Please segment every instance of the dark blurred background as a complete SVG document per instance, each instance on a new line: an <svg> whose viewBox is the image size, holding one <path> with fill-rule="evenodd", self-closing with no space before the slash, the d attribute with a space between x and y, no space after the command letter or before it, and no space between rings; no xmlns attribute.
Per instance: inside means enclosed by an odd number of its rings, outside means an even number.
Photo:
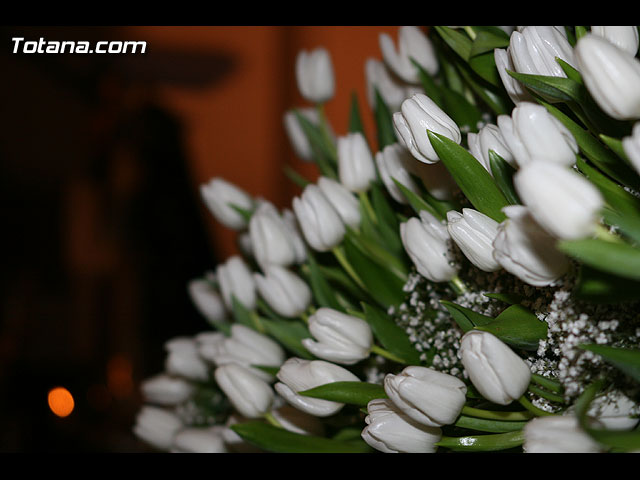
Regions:
<svg viewBox="0 0 640 480"><path fill-rule="evenodd" d="M397 27L332 26L176 27L122 27L1 27L3 48L0 57L1 126L0 131L0 188L3 229L0 342L0 452L143 452L151 450L130 433L140 404L139 382L163 369L165 341L176 336L194 334L209 328L191 304L185 285L236 251L235 235L214 221L199 198L198 186L214 176L223 176L253 194L263 196L281 207L289 205L297 190L281 172L287 163L311 178L316 169L295 159L282 126L282 115L290 107L303 105L295 84L294 65L297 51L323 45L332 53L337 83L336 97L326 106L336 134L347 130L350 94L357 91L369 138L373 138L373 120L365 95L364 63L367 57L380 58L377 35L382 31L396 35ZM14 54L12 37L65 41L142 40L148 44L145 54ZM47 392L58 385L67 388L75 399L74 411L63 419L53 414L47 403Z"/></svg>

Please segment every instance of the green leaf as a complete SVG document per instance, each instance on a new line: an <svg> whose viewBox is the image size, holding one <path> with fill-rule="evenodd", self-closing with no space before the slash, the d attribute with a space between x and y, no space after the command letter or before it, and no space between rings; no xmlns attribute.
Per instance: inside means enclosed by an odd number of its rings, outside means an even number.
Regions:
<svg viewBox="0 0 640 480"><path fill-rule="evenodd" d="M354 133L358 132L362 134L366 138L365 132L362 120L360 113L359 104L357 94L354 90L351 96L351 104L349 120L349 132Z"/></svg>
<svg viewBox="0 0 640 480"><path fill-rule="evenodd" d="M576 41L580 39L583 36L588 33L587 28L584 26L575 26L575 33Z"/></svg>
<svg viewBox="0 0 640 480"><path fill-rule="evenodd" d="M494 49L499 48L507 48L509 45L509 34L498 28L493 30L484 30L477 32L476 38L475 38L471 47L470 56L472 57L481 54L490 52L493 56Z"/></svg>
<svg viewBox="0 0 640 480"><path fill-rule="evenodd" d="M393 354L405 360L407 364L416 365L420 364L420 355L410 341L408 336L405 331L392 320L386 313L371 305L364 303L362 305L366 321L370 326L375 337L381 344L384 348Z"/></svg>
<svg viewBox="0 0 640 480"><path fill-rule="evenodd" d="M381 243L371 239L364 235L348 228L348 234L350 239L362 252L370 257L374 261L381 265L384 265L389 271L404 283L408 277L408 268L404 261L404 257L400 258L386 248Z"/></svg>
<svg viewBox="0 0 640 480"><path fill-rule="evenodd" d="M344 310L336 297L333 289L326 278L322 275L317 262L313 254L309 250L307 254L309 269L310 285L315 299L318 305L322 307L327 307L342 311Z"/></svg>
<svg viewBox="0 0 640 480"><path fill-rule="evenodd" d="M509 307L496 317L494 321L486 325L474 327L479 330L491 333L512 347L527 350L537 350L539 341L547 337L547 326L546 322L540 320L530 311L521 305L516 304Z"/></svg>
<svg viewBox="0 0 640 480"><path fill-rule="evenodd" d="M581 75L579 71L565 61L560 58L556 57L556 61L561 67L568 78L579 84L583 84L583 80Z"/></svg>
<svg viewBox="0 0 640 480"><path fill-rule="evenodd" d="M463 95L446 87L441 87L441 93L443 106L442 108L454 121L460 128L466 127L469 131L474 132L478 131L477 125L482 119L482 112Z"/></svg>
<svg viewBox="0 0 640 480"><path fill-rule="evenodd" d="M502 433L472 436L454 437L443 437L436 445L456 451L482 452L493 451L497 451L511 449L520 446L524 441L524 433L520 430L512 432Z"/></svg>
<svg viewBox="0 0 640 480"><path fill-rule="evenodd" d="M434 26L434 29L452 50L456 52L460 57L466 61L468 61L471 54L472 46L472 41L464 34L458 31L445 26Z"/></svg>
<svg viewBox="0 0 640 480"><path fill-rule="evenodd" d="M513 305L518 304L523 300L523 297L519 295L511 293L485 293L484 296L502 301L503 302Z"/></svg>
<svg viewBox="0 0 640 480"><path fill-rule="evenodd" d="M311 182L305 178L288 165L287 164L284 168L285 175L299 187L303 189L305 187Z"/></svg>
<svg viewBox="0 0 640 480"><path fill-rule="evenodd" d="M428 72L426 72L422 66L411 57L411 62L418 71L419 76L421 83L426 95L434 101L440 108L444 109L444 104L442 98L442 94L440 88Z"/></svg>
<svg viewBox="0 0 640 480"><path fill-rule="evenodd" d="M254 213L250 210L245 209L235 204L229 203L228 206L234 210L242 216L247 223L249 222L253 214Z"/></svg>
<svg viewBox="0 0 640 480"><path fill-rule="evenodd" d="M640 350L636 349L622 348L614 347L606 345L593 344L581 345L580 348L590 351L602 357L607 362L614 366L636 381L640 383Z"/></svg>
<svg viewBox="0 0 640 480"><path fill-rule="evenodd" d="M583 85L570 78L527 74L520 73L507 70L507 73L527 87L547 97L564 102L575 102L579 104L585 102L586 92Z"/></svg>
<svg viewBox="0 0 640 480"><path fill-rule="evenodd" d="M558 243L558 248L568 255L596 269L626 278L634 280L640 280L640 249L634 247L624 243L616 243L594 238L588 238L577 240L563 240Z"/></svg>
<svg viewBox="0 0 640 480"><path fill-rule="evenodd" d="M495 87L503 88L503 84L496 66L495 59L493 51L473 56L469 60L469 65L474 72L481 78Z"/></svg>
<svg viewBox="0 0 640 480"><path fill-rule="evenodd" d="M299 391L298 394L305 396L332 401L340 403L351 404L359 406L366 406L372 400L380 398L388 398L382 385L364 382L350 381L341 381L326 384L303 391Z"/></svg>
<svg viewBox="0 0 640 480"><path fill-rule="evenodd" d="M424 210L430 213L442 221L445 217L433 207L424 199L411 190L406 187L393 177L392 179L398 187L409 203L409 204L418 215L420 214L420 211Z"/></svg>
<svg viewBox="0 0 640 480"><path fill-rule="evenodd" d="M478 326L486 325L495 320L491 317L480 314L471 309L461 306L449 301L441 300L440 302L449 312L460 328L465 332L469 331Z"/></svg>
<svg viewBox="0 0 640 480"><path fill-rule="evenodd" d="M370 189L372 205L375 212L378 218L378 229L386 247L391 251L401 255L404 251L399 233L399 224L395 212L388 199L384 194L379 183L373 182Z"/></svg>
<svg viewBox="0 0 640 480"><path fill-rule="evenodd" d="M333 179L337 179L337 174L334 167L337 160L335 156L334 146L327 143L327 139L322 133L319 127L311 122L302 114L298 111L294 109L294 113L304 133L308 140L314 154L314 158L315 162L322 174Z"/></svg>
<svg viewBox="0 0 640 480"><path fill-rule="evenodd" d="M296 433L259 421L249 421L249 422L233 424L230 428L246 441L264 450L275 453L366 453L372 450L362 439L356 440L344 441Z"/></svg>
<svg viewBox="0 0 640 480"><path fill-rule="evenodd" d="M631 280L597 270L585 265L580 265L577 281L573 293L577 299L594 303L610 303L633 302L640 300L640 282Z"/></svg>
<svg viewBox="0 0 640 480"><path fill-rule="evenodd" d="M599 137L618 157L627 163L629 163L629 160L624 149L621 139L614 138L600 133Z"/></svg>
<svg viewBox="0 0 640 480"><path fill-rule="evenodd" d="M461 76L472 91L492 110L495 115L510 114L513 108L513 104L503 87L497 88L484 82L479 79L474 78L473 71L466 65L461 65L459 71Z"/></svg>
<svg viewBox="0 0 640 480"><path fill-rule="evenodd" d="M431 143L436 153L469 201L473 204L474 208L499 222L507 218L501 209L509 204L504 195L497 186L491 176L486 170L466 149L447 137L428 130L427 132Z"/></svg>
<svg viewBox="0 0 640 480"><path fill-rule="evenodd" d="M529 422L525 421L506 421L482 419L461 415L453 425L460 428L484 432L501 433L519 431Z"/></svg>
<svg viewBox="0 0 640 480"><path fill-rule="evenodd" d="M255 329L255 324L253 316L251 311L246 308L233 294L232 297L232 313L236 322Z"/></svg>
<svg viewBox="0 0 640 480"><path fill-rule="evenodd" d="M513 167L494 151L490 149L489 152L489 161L492 174L495 182L509 203L514 204L519 204L520 200L513 185L513 176L517 170Z"/></svg>
<svg viewBox="0 0 640 480"><path fill-rule="evenodd" d="M390 271L387 267L381 265L374 261L354 243L349 236L345 236L342 246L347 259L350 264L364 284L367 291L378 303L386 308L393 305L399 305L404 299L404 294L403 290L404 282Z"/></svg>
<svg viewBox="0 0 640 480"><path fill-rule="evenodd" d="M251 365L251 367L258 369L267 373L275 377L281 368L278 366L257 365Z"/></svg>
<svg viewBox="0 0 640 480"><path fill-rule="evenodd" d="M397 142L393 123L392 114L376 87L375 92L375 107L374 111L376 124L377 128L378 146L379 151L383 150L386 146L391 145Z"/></svg>
<svg viewBox="0 0 640 480"><path fill-rule="evenodd" d="M310 338L312 337L305 325L298 321L274 320L263 318L261 322L265 329L267 334L274 338L295 355L305 359L312 359L315 357L310 354L302 344L301 340L305 338Z"/></svg>

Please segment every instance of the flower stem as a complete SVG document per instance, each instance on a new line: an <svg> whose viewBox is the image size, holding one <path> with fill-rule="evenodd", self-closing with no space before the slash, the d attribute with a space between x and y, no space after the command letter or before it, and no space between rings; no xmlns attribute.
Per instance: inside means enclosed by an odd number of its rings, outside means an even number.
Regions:
<svg viewBox="0 0 640 480"><path fill-rule="evenodd" d="M280 428L284 428L280 422L275 418L271 412L266 412L264 415L265 420L272 425L277 427Z"/></svg>
<svg viewBox="0 0 640 480"><path fill-rule="evenodd" d="M467 292L468 288L464 282L460 279L458 275L456 275L449 281L452 287L458 294L462 294Z"/></svg>
<svg viewBox="0 0 640 480"><path fill-rule="evenodd" d="M316 107L319 117L320 122L320 129L326 143L326 144L330 150L333 160L337 162L337 152L336 147L329 131L328 124L328 120L325 113L324 104L319 102Z"/></svg>
<svg viewBox="0 0 640 480"><path fill-rule="evenodd" d="M261 333L265 333L265 328L262 324L260 317L254 310L250 314L251 319L257 331Z"/></svg>
<svg viewBox="0 0 640 480"><path fill-rule="evenodd" d="M521 430L527 423L527 421L507 421L483 419L461 415L454 424L457 427L479 431L495 433L503 433Z"/></svg>
<svg viewBox="0 0 640 480"><path fill-rule="evenodd" d="M371 352L377 354L395 362L402 364L406 363L404 359L402 359L399 357L377 345L373 344L371 348Z"/></svg>
<svg viewBox="0 0 640 480"><path fill-rule="evenodd" d="M595 237L609 242L618 243L623 243L622 239L615 234L609 231L606 227L601 224L596 224Z"/></svg>
<svg viewBox="0 0 640 480"><path fill-rule="evenodd" d="M358 195L363 206L368 216L374 224L378 224L378 219L369 199L367 192L359 192Z"/></svg>
<svg viewBox="0 0 640 480"><path fill-rule="evenodd" d="M530 412L534 415L539 417L540 416L548 416L555 415L554 413L548 412L535 407L524 395L518 399L518 402Z"/></svg>
<svg viewBox="0 0 640 480"><path fill-rule="evenodd" d="M334 255L343 268L349 275L357 284L361 288L365 291L367 290L363 282L353 268L347 259L345 255L344 251L341 246L337 246L332 249Z"/></svg>
<svg viewBox="0 0 640 480"><path fill-rule="evenodd" d="M476 36L477 36L475 32L471 26L463 26L464 29L471 39L471 40L475 40Z"/></svg>
<svg viewBox="0 0 640 480"><path fill-rule="evenodd" d="M561 393L563 389L562 384L556 380L537 374L531 374L531 380L535 383L547 389L556 393Z"/></svg>
<svg viewBox="0 0 640 480"><path fill-rule="evenodd" d="M543 389L535 385L529 385L529 391L534 394L553 402L560 403L564 403L564 399L562 395L546 391Z"/></svg>
<svg viewBox="0 0 640 480"><path fill-rule="evenodd" d="M492 411L474 408L472 407L464 406L461 413L468 416L493 420L510 421L514 421L529 420L533 416L531 412L527 411L520 411L516 412L512 411Z"/></svg>
<svg viewBox="0 0 640 480"><path fill-rule="evenodd" d="M495 434L473 436L457 437L442 437L440 441L435 444L438 446L460 451L495 451L504 450L520 446L524 441L524 435L522 430L512 432Z"/></svg>

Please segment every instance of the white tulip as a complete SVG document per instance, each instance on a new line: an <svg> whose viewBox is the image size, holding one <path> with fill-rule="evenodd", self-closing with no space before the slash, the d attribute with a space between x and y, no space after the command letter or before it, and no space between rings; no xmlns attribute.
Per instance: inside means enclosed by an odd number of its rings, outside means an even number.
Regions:
<svg viewBox="0 0 640 480"><path fill-rule="evenodd" d="M370 107L375 110L376 104L375 89L380 95L390 111L395 111L399 109L402 102L412 94L416 92L416 88L407 86L398 81L392 77L384 63L374 58L368 58L365 64L365 72L367 92L367 97Z"/></svg>
<svg viewBox="0 0 640 480"><path fill-rule="evenodd" d="M308 351L319 358L333 362L347 365L354 364L368 357L373 343L373 335L369 324L363 319L328 308L319 308L308 320L310 333L314 338L303 339L302 344Z"/></svg>
<svg viewBox="0 0 640 480"><path fill-rule="evenodd" d="M579 39L575 48L576 60L586 88L599 106L612 118L620 120L631 120L640 118L640 61L628 52L619 48L600 36L592 34L587 34Z"/></svg>
<svg viewBox="0 0 640 480"><path fill-rule="evenodd" d="M640 122L636 122L633 127L631 135L623 138L622 140L622 144L624 152L635 169L640 175Z"/></svg>
<svg viewBox="0 0 640 480"><path fill-rule="evenodd" d="M510 48L505 49L494 49L494 58L500 78L506 91L513 103L517 105L521 102L526 101L533 101L533 98L526 88L520 82L510 75L507 71L515 72L516 70L511 57Z"/></svg>
<svg viewBox="0 0 640 480"><path fill-rule="evenodd" d="M344 136L339 137L337 141L338 171L338 175L341 183L348 189L353 192L362 192L367 191L370 187L370 183L377 178L374 161L364 136L359 132L351 132Z"/></svg>
<svg viewBox="0 0 640 480"><path fill-rule="evenodd" d="M295 215L293 211L287 208L282 211L282 217L289 236L289 240L293 246L295 253L295 264L302 264L307 258L307 253L305 244Z"/></svg>
<svg viewBox="0 0 640 480"><path fill-rule="evenodd" d="M434 163L440 160L430 142L427 132L429 130L442 135L460 144L462 138L460 130L454 121L427 96L423 94L415 94L410 98L405 100L401 106L401 111L393 114L394 129L397 137L415 158L425 163Z"/></svg>
<svg viewBox="0 0 640 480"><path fill-rule="evenodd" d="M588 415L598 420L606 430L630 430L637 426L640 420L637 415L640 409L638 403L634 401L619 391L615 391L605 395L598 396L594 399L589 408Z"/></svg>
<svg viewBox="0 0 640 480"><path fill-rule="evenodd" d="M321 176L317 181L318 187L337 212L344 224L356 229L360 224L361 220L361 216L359 203L356 197L341 183L328 177Z"/></svg>
<svg viewBox="0 0 640 480"><path fill-rule="evenodd" d="M254 310L256 303L256 296L255 285L251 271L243 259L237 255L233 255L217 267L216 273L225 305L230 310L234 309L232 301L234 297L245 307L250 310Z"/></svg>
<svg viewBox="0 0 640 480"><path fill-rule="evenodd" d="M523 102L513 109L511 116L505 115L500 115L497 120L501 135L516 162L520 167L533 161L542 161L553 162L568 166L575 164L578 147L576 140L566 127L558 120L550 114L544 106L527 102Z"/></svg>
<svg viewBox="0 0 640 480"><path fill-rule="evenodd" d="M420 424L432 427L438 427L454 423L460 414L466 400L466 385L459 379L451 375L428 368L419 366L407 366L398 375L387 374L384 379L384 386L385 392L397 407L405 414Z"/></svg>
<svg viewBox="0 0 640 480"><path fill-rule="evenodd" d="M253 275L260 295L271 307L277 313L286 317L296 317L301 315L307 308L310 304L312 299L312 293L306 282L296 274L282 267L276 266L270 266L265 269L265 275L257 274Z"/></svg>
<svg viewBox="0 0 640 480"><path fill-rule="evenodd" d="M520 31L515 31L511 33L509 49L515 70L520 73L546 76L567 77L557 61L556 57L575 67L576 63L574 57L573 50L564 33L554 26L526 26Z"/></svg>
<svg viewBox="0 0 640 480"><path fill-rule="evenodd" d="M639 36L637 26L591 26L591 33L604 38L619 48L626 51L632 55L635 56L638 50L639 44Z"/></svg>
<svg viewBox="0 0 640 480"><path fill-rule="evenodd" d="M491 124L487 124L476 133L470 132L467 136L467 140L470 152L489 173L493 175L490 162L489 154L489 150L492 150L508 163L513 166L515 162L513 155L508 147L498 126Z"/></svg>
<svg viewBox="0 0 640 480"><path fill-rule="evenodd" d="M267 336L241 324L232 324L231 329L231 335L227 337L223 335L219 336L210 335L206 338L197 336L199 352L202 357L218 366L234 363L244 366L263 379L268 381L272 379L271 375L264 371L251 366L267 366L278 367L285 361L285 352L279 344Z"/></svg>
<svg viewBox="0 0 640 480"><path fill-rule="evenodd" d="M502 209L508 218L499 225L497 235L493 243L494 249L494 258L504 269L529 285L538 286L546 286L552 284L563 275L569 269L569 260L555 247L557 239L551 236L539 226L526 207L519 205L512 205Z"/></svg>
<svg viewBox="0 0 640 480"><path fill-rule="evenodd" d="M331 57L328 51L324 48L318 48L310 52L303 50L299 52L296 61L296 77L298 88L302 96L307 100L314 103L323 103L329 100L334 96L335 90L335 81Z"/></svg>
<svg viewBox="0 0 640 480"><path fill-rule="evenodd" d="M261 417L270 410L274 400L274 393L270 385L264 380L253 373L248 369L235 363L229 363L224 365L217 367L215 371L215 379L217 384L227 397L235 409L242 415L248 418L257 418Z"/></svg>
<svg viewBox="0 0 640 480"><path fill-rule="evenodd" d="M527 423L523 429L524 436L523 451L527 453L599 453L603 451L603 446L599 444L586 432L580 426L577 418L572 415L554 415L534 418Z"/></svg>
<svg viewBox="0 0 640 480"><path fill-rule="evenodd" d="M385 146L382 151L376 153L375 160L382 180L387 190L394 200L402 204L407 204L408 201L400 189L393 180L394 179L411 191L419 195L420 191L406 167L414 158L403 146L398 143Z"/></svg>
<svg viewBox="0 0 640 480"><path fill-rule="evenodd" d="M161 373L146 379L142 382L140 388L143 396L146 401L155 405L164 406L174 406L184 402L190 398L194 391L194 387L192 383L181 377Z"/></svg>
<svg viewBox="0 0 640 480"><path fill-rule="evenodd" d="M135 423L133 431L136 436L145 442L160 450L168 451L172 444L175 434L183 427L183 423L179 417L174 413L159 407L144 405L136 416Z"/></svg>
<svg viewBox="0 0 640 480"><path fill-rule="evenodd" d="M276 265L285 267L293 264L296 260L296 251L290 231L283 219L273 204L265 202L257 207L250 220L249 225L249 233L251 240L253 254L259 266L264 269L267 265Z"/></svg>
<svg viewBox="0 0 640 480"><path fill-rule="evenodd" d="M165 349L168 353L165 362L165 370L170 374L184 377L191 380L200 381L205 381L209 379L209 370L208 366L204 360L199 354L196 342L194 339L186 337L176 337L164 343Z"/></svg>
<svg viewBox="0 0 640 480"><path fill-rule="evenodd" d="M486 272L491 272L499 270L501 268L499 264L493 257L493 243L498 233L498 222L483 214L475 210L468 208L463 208L462 214L453 210L447 212L447 229L451 237L461 250L464 255L477 267Z"/></svg>
<svg viewBox="0 0 640 480"><path fill-rule="evenodd" d="M228 450L233 453L262 453L262 450L250 443L237 434L231 427L239 423L243 423L247 421L247 419L243 417L236 412L233 412L228 416L221 434L225 445Z"/></svg>
<svg viewBox="0 0 640 480"><path fill-rule="evenodd" d="M336 211L317 185L313 184L309 184L305 188L301 196L293 198L293 208L304 237L307 242L314 250L321 251L329 251L341 242L346 232L345 227L338 212Z"/></svg>
<svg viewBox="0 0 640 480"><path fill-rule="evenodd" d="M330 416L338 412L345 405L341 403L299 395L298 392L303 391L326 384L341 381L359 381L358 377L343 367L321 360L307 360L291 357L281 367L277 375L279 381L274 387L277 393L291 405L309 414L320 417Z"/></svg>
<svg viewBox="0 0 640 480"><path fill-rule="evenodd" d="M308 139L294 111L290 110L284 114L283 119L285 130L295 154L302 160L308 162L313 161L313 151ZM317 109L313 108L300 108L296 110L313 124L318 125L320 121Z"/></svg>
<svg viewBox="0 0 640 480"><path fill-rule="evenodd" d="M434 282L443 282L451 280L458 273L458 267L454 263L454 258L450 248L450 237L446 227L427 211L421 211L419 219L414 217L400 225L401 239L405 250L422 276Z"/></svg>
<svg viewBox="0 0 640 480"><path fill-rule="evenodd" d="M483 397L499 405L507 405L521 397L528 388L531 376L531 371L525 362L512 349L491 333L478 330L470 330L461 338L459 351L462 363L472 383Z"/></svg>
<svg viewBox="0 0 640 480"><path fill-rule="evenodd" d="M577 239L589 236L595 233L601 209L604 205L604 200L598 189L588 180L578 173L561 165L548 162L532 162L522 167L514 176L514 185L519 196L539 224L553 235L562 239Z"/></svg>
<svg viewBox="0 0 640 480"><path fill-rule="evenodd" d="M243 209L251 211L254 205L252 197L242 189L222 178L217 177L212 179L207 183L200 186L200 191L204 201L210 211L217 220L224 225L234 230L240 230L245 228L247 224L246 219L237 211L231 206L234 205Z"/></svg>
<svg viewBox="0 0 640 480"><path fill-rule="evenodd" d="M171 453L228 453L221 434L222 426L214 426L212 427L191 427L180 430L174 437L171 447Z"/></svg>
<svg viewBox="0 0 640 480"><path fill-rule="evenodd" d="M191 299L197 309L209 322L213 324L226 318L227 314L222 297L216 288L207 279L195 279L188 282L187 288Z"/></svg>
<svg viewBox="0 0 640 480"><path fill-rule="evenodd" d="M367 406L368 414L365 418L366 427L362 431L361 436L365 442L373 448L384 453L433 453L438 449L436 444L442 437L442 430L437 427L431 427L417 423L407 416L388 399L376 399L369 402Z"/></svg>
<svg viewBox="0 0 640 480"><path fill-rule="evenodd" d="M405 81L411 83L418 83L420 80L418 71L411 61L412 58L431 75L435 75L438 71L439 67L434 48L429 38L418 28L414 26L401 26L398 31L398 49L396 50L393 40L388 34L384 33L380 34L379 41L381 52L384 60L388 67L397 75Z"/></svg>

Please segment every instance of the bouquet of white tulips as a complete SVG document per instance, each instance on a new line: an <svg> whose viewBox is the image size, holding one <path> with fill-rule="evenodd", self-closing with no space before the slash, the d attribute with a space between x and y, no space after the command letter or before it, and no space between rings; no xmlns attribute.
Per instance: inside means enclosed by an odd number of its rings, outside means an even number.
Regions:
<svg viewBox="0 0 640 480"><path fill-rule="evenodd" d="M365 66L369 107L375 118L377 138L366 138L357 95L352 96L348 132L334 132L322 106L333 98L335 86L331 57L325 49L299 53L295 74L300 92L312 106L290 110L283 123L297 156L318 167L318 178L310 181L290 168L286 173L303 191L283 212L219 177L202 186L202 198L216 219L237 232L241 252L187 285L193 301L207 322L198 336L168 340L166 369L141 385L146 400L133 431L159 450L185 452L393 452L438 453L463 451L558 452L640 452L640 68L637 26L409 27L400 27L398 39L380 35L381 60L369 59Z"/></svg>

